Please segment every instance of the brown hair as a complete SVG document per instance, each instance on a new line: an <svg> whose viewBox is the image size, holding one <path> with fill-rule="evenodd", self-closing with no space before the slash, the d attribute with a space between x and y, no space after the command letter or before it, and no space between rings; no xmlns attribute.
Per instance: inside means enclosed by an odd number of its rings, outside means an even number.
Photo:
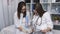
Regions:
<svg viewBox="0 0 60 34"><path fill-rule="evenodd" d="M38 13L38 14L41 18L45 12L43 9L42 5L40 3L36 3L35 8L35 9Z"/></svg>
<svg viewBox="0 0 60 34"><path fill-rule="evenodd" d="M20 19L20 15L22 11L21 11L23 6L26 6L26 3L22 1L18 3L17 13L18 19ZM26 12L25 11L24 16L26 16Z"/></svg>

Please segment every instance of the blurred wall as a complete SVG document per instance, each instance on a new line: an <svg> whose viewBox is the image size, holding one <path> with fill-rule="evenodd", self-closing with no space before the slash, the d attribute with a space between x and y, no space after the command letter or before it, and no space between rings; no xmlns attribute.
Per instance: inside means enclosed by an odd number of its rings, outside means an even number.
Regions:
<svg viewBox="0 0 60 34"><path fill-rule="evenodd" d="M0 0L0 30L10 25L14 24L14 19L13 21L14 14L17 10L17 8L18 0Z"/></svg>
<svg viewBox="0 0 60 34"><path fill-rule="evenodd" d="M0 30L4 27L3 22L4 24L4 19L3 12L2 1L3 0L0 0Z"/></svg>

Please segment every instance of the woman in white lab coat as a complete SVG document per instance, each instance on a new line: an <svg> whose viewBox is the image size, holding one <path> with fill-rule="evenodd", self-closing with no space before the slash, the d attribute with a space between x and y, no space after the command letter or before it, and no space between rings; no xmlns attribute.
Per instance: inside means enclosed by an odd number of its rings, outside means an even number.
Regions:
<svg viewBox="0 0 60 34"><path fill-rule="evenodd" d="M16 34L28 34L28 32L29 30L28 29L29 29L31 28L29 28L27 29L27 27L28 25L28 27L31 25L28 23L28 18L27 20L28 17L26 15L26 3L22 1L20 2L19 2L17 10L17 12L15 12L14 17L14 21L16 29ZM26 27L26 28L25 29L25 27ZM30 33L31 32L29 32L29 33Z"/></svg>
<svg viewBox="0 0 60 34"><path fill-rule="evenodd" d="M50 13L43 10L42 5L39 3L38 2L35 6L34 14L32 22L33 22L34 31L33 29L34 34L52 34L53 24L51 18Z"/></svg>

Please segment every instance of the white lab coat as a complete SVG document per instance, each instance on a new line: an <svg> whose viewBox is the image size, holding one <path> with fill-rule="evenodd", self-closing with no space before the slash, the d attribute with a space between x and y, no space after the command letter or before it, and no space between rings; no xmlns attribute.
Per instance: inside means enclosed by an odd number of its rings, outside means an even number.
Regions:
<svg viewBox="0 0 60 34"><path fill-rule="evenodd" d="M22 21L23 24L19 23L21 22L21 19L18 19L17 14L17 12L15 12L14 17L14 22L16 29L16 34L29 34L24 32L22 31L21 31L18 29L17 28L22 25L23 26L24 26L26 21L24 17Z"/></svg>
<svg viewBox="0 0 60 34"><path fill-rule="evenodd" d="M42 16L42 20L41 20L41 17L38 16L38 15L37 16L35 15L33 16L33 20L32 21L33 22L33 27L34 25L36 26L36 31L44 30L44 29L47 29L47 27L50 27L51 29L53 29L53 24L51 19L51 17L49 12L46 12L43 14L43 16ZM46 34L52 34L52 32L48 32ZM37 25L34 24L37 24ZM40 17L38 18L38 17ZM41 22L43 22L41 23ZM38 19L38 20L37 19ZM37 20L37 21L36 21Z"/></svg>

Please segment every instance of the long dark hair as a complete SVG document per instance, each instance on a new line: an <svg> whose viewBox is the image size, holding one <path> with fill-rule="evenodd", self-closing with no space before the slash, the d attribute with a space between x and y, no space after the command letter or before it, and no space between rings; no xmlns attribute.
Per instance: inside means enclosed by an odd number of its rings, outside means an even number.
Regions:
<svg viewBox="0 0 60 34"><path fill-rule="evenodd" d="M22 11L21 11L23 6L26 6L26 3L22 1L18 3L17 13L18 19L20 19L20 15ZM26 13L26 11L24 14L25 17Z"/></svg>
<svg viewBox="0 0 60 34"><path fill-rule="evenodd" d="M47 11L44 11L42 5L40 3L36 3L35 5L35 9L40 17L44 16L42 15Z"/></svg>

